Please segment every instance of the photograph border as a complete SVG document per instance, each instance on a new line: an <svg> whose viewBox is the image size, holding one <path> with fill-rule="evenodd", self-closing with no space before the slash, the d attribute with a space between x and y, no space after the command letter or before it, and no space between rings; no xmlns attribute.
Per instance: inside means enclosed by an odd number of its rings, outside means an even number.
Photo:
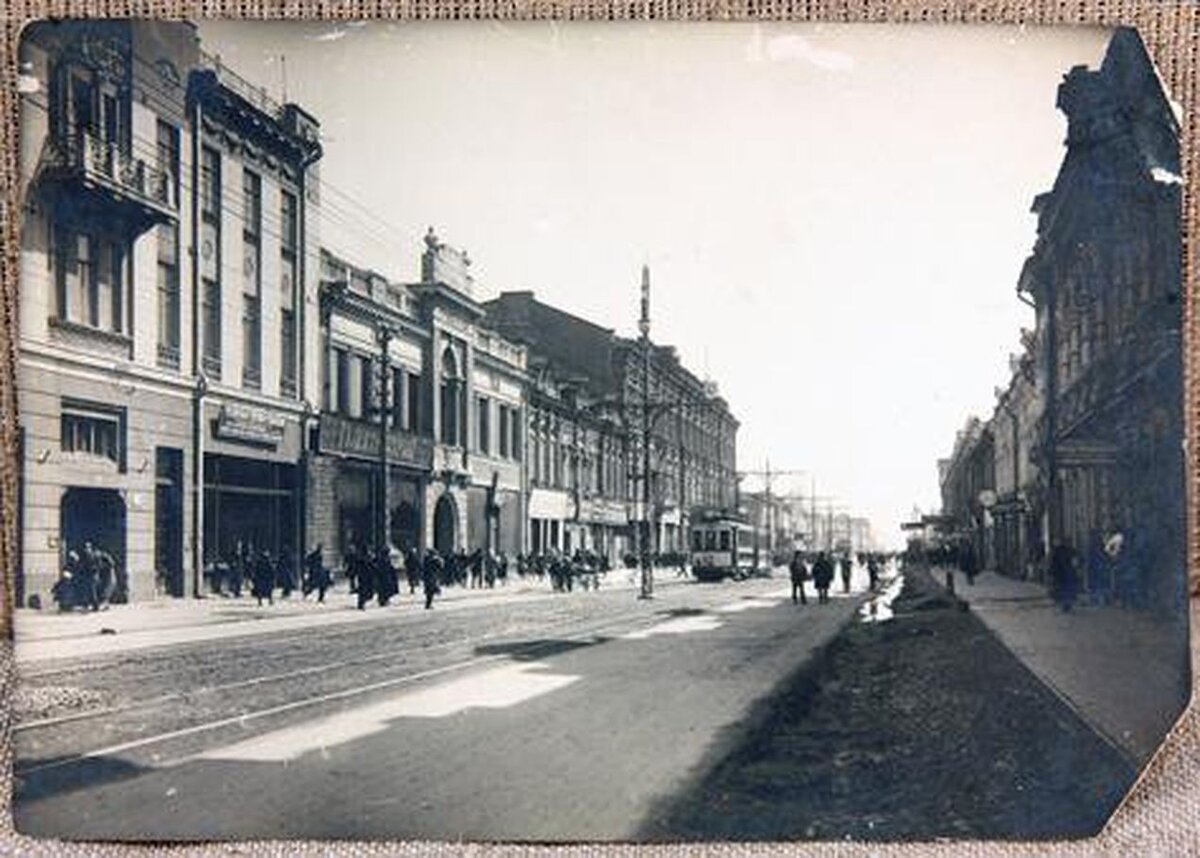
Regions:
<svg viewBox="0 0 1200 858"><path fill-rule="evenodd" d="M1200 720L1194 693L1200 651L1196 627L1200 618L1200 515L1196 501L1200 487L1200 392L1197 341L1197 253L1192 238L1200 232L1200 201L1195 189L1200 95L1197 88L1200 6L1150 0L857 0L657 0L634 2L591 0L399 0L212 0L208 2L89 0L9 0L3 12L0 52L0 221L5 251L0 272L0 476L0 568L4 586L0 609L0 713L0 799L6 811L0 823L0 851L25 854L118 855L145 853L148 847L122 844L73 844L22 836L14 831L12 815L12 694L17 678L13 657L12 628L15 569L18 560L17 307L21 208L18 197L18 45L24 25L43 18L108 17L322 21L373 20L731 22L740 21L843 24L959 24L1132 26L1138 30L1171 98L1182 107L1181 160L1184 182L1182 201L1184 401L1187 543L1193 689L1190 705L1100 836L1086 841L1039 843L968 841L908 844L803 842L660 845L527 846L387 841L372 842L268 841L167 848L169 854L308 853L329 855L442 854L527 855L535 852L605 856L694 854L699 848L714 855L785 854L959 855L1132 854L1200 854Z"/></svg>

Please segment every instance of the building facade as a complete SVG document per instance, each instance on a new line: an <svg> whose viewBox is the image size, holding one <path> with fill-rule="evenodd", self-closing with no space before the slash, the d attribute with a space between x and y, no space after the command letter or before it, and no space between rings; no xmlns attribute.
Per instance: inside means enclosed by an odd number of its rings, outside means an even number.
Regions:
<svg viewBox="0 0 1200 858"><path fill-rule="evenodd" d="M1058 89L1058 105L1068 119L1067 151L1052 190L1037 198L1038 238L1019 285L1036 306L1041 337L1036 359L1042 375L1045 402L1036 457L1047 506L1046 523L1048 545L1069 545L1078 556L1083 587L1095 591L1116 591L1124 601L1177 611L1185 592L1183 423L1179 123L1136 31L1116 29L1099 69L1073 68ZM1115 567L1096 561L1102 543L1113 533L1122 534L1121 581L1110 580Z"/></svg>
<svg viewBox="0 0 1200 858"><path fill-rule="evenodd" d="M648 362L642 342L616 336L613 332L537 300L531 292L505 292L487 304L488 323L509 338L526 345L554 381L531 393L531 403L537 401L536 420L530 424L531 443L538 445L542 470L536 460L529 463L532 488L530 498L532 519L548 521L547 537L529 543L565 547L567 540L554 541L554 520L561 514L580 516L576 531L593 546L607 543L611 554L640 551L638 535L648 523L652 554L686 550L686 532L692 508L733 510L736 505L736 435L738 423L712 388L681 365L673 348L651 344ZM571 509L569 477L556 477L554 469L564 445L567 440L566 465L573 455L580 466L578 513ZM651 473L643 475L643 436L650 438ZM650 479L650 506L645 504L645 478ZM596 489L587 488L593 476Z"/></svg>
<svg viewBox="0 0 1200 858"><path fill-rule="evenodd" d="M275 105L200 50L193 26L173 21L40 22L25 33L20 51L25 75L21 132L22 225L18 389L21 434L19 603L44 602L69 553L89 543L113 556L130 600L200 591L204 560L238 540L283 553L299 546L295 467L301 455L300 417L312 369L304 367L305 308L315 294L315 280L307 277L306 231L315 223L312 172L321 152L316 123L295 105ZM238 504L272 511L243 528Z"/></svg>
<svg viewBox="0 0 1200 858"><path fill-rule="evenodd" d="M483 318L466 254L443 243L432 232L426 236L420 281L401 284L322 251L322 407L313 438L308 503L309 545L321 544L326 563L337 567L351 548L436 549L443 553L482 550L513 555L523 549L526 356L523 349L480 325Z"/></svg>

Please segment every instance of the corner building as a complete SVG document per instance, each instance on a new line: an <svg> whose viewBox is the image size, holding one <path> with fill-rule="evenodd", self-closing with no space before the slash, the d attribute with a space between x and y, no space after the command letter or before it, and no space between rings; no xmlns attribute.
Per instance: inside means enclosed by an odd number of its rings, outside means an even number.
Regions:
<svg viewBox="0 0 1200 858"><path fill-rule="evenodd" d="M304 316L316 297L308 251L317 199L312 176L320 151L316 122L295 105L277 105L201 50L193 26L179 22L69 21L36 23L24 32L20 50L24 71L19 157L25 207L20 240L20 311L17 378L20 436L18 605L45 604L69 552L89 541L113 555L133 601L201 592L204 564L239 540L280 553L299 549L296 468L302 456L301 416L316 373L303 358L315 341ZM262 510L264 501L272 512L247 519L245 509Z"/></svg>

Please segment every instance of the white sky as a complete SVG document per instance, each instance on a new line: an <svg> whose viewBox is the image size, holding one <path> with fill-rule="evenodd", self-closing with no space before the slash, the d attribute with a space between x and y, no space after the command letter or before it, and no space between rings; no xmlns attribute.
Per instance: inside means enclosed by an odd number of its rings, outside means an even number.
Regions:
<svg viewBox="0 0 1200 858"><path fill-rule="evenodd" d="M843 508L871 517L878 536L895 545L914 504L929 512L939 506L936 466L969 413L990 416L1021 326L1032 327L1032 312L1015 297L1016 276L1035 239L1032 197L1051 186L1062 157L1065 120L1054 108L1057 84L1072 65L1100 63L1108 31L1086 28L734 24L261 24L206 22L199 27L205 48L279 98L286 73L287 95L319 118L325 142L323 238L329 246L398 279L417 280L422 236L430 224L447 243L467 248L483 290L533 289L541 299L626 334L635 334L641 264L651 265L653 339L676 345L689 368L714 378L740 421L739 468L805 469ZM806 475L775 482L776 489L808 489Z"/></svg>

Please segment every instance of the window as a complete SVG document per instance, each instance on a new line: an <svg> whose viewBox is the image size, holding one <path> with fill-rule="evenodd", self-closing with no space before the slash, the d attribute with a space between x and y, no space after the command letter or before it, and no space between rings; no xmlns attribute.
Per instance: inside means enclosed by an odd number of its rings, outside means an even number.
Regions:
<svg viewBox="0 0 1200 858"><path fill-rule="evenodd" d="M297 236L298 226L296 197L287 190L282 190L280 206L281 244L280 290L281 358L281 392L284 396L295 397L297 388L297 352L296 329L297 283Z"/></svg>
<svg viewBox="0 0 1200 858"><path fill-rule="evenodd" d="M123 427L124 421L122 412L97 406L64 404L61 417L61 448L64 453L84 454L107 459L123 467L124 459Z"/></svg>
<svg viewBox="0 0 1200 858"><path fill-rule="evenodd" d="M201 152L200 176L201 188L201 256L203 356L204 370L218 378L221 374L222 347L221 342L221 301L222 297L221 276L221 190L220 157L216 150L205 146Z"/></svg>
<svg viewBox="0 0 1200 858"><path fill-rule="evenodd" d="M59 320L115 333L125 333L125 292L128 287L126 268L127 249L125 245L67 228L58 228L55 232L55 280L57 296L57 316Z"/></svg>
<svg viewBox="0 0 1200 858"><path fill-rule="evenodd" d="M335 377L336 381L335 392L336 412L344 416L350 416L350 362L349 355L345 349L335 348Z"/></svg>
<svg viewBox="0 0 1200 858"><path fill-rule="evenodd" d="M511 410L510 430L511 428L511 444L510 449L512 458L519 461L521 458L520 437L521 439L520 415L520 410L515 408Z"/></svg>
<svg viewBox="0 0 1200 858"><path fill-rule="evenodd" d="M174 224L160 224L157 229L158 259L157 270L158 326L158 360L160 365L178 369L180 361L180 294L178 252L178 227Z"/></svg>
<svg viewBox="0 0 1200 858"><path fill-rule="evenodd" d="M261 385L261 288L260 277L261 255L261 181L260 176L246 169L243 174L243 283L242 292L243 386L258 389Z"/></svg>
<svg viewBox="0 0 1200 858"><path fill-rule="evenodd" d="M359 376L360 388L358 417L373 421L378 415L375 400L374 372L373 359L361 356L358 358L359 364Z"/></svg>
<svg viewBox="0 0 1200 858"><path fill-rule="evenodd" d="M491 403L487 397L479 397L477 401L477 443L478 451L484 454L490 454L490 409Z"/></svg>
<svg viewBox="0 0 1200 858"><path fill-rule="evenodd" d="M506 459L510 456L511 444L510 431L510 408L506 405L500 404L498 408L498 455Z"/></svg>
<svg viewBox="0 0 1200 858"><path fill-rule="evenodd" d="M200 169L201 187L201 211L203 219L212 222L218 222L221 209L220 201L221 191L220 158L219 154L216 150L206 146L202 148Z"/></svg>
<svg viewBox="0 0 1200 858"><path fill-rule="evenodd" d="M404 402L406 383L406 373L403 368L393 367L391 374L391 424L393 428L404 428L404 417L405 413Z"/></svg>
<svg viewBox="0 0 1200 858"><path fill-rule="evenodd" d="M419 421L420 414L419 410L420 392L420 375L413 373L407 373L407 396L406 400L407 422L406 428L413 433L419 433L421 429Z"/></svg>
<svg viewBox="0 0 1200 858"><path fill-rule="evenodd" d="M720 541L719 539L720 550L726 551L731 549L731 533L727 530L720 531Z"/></svg>
<svg viewBox="0 0 1200 858"><path fill-rule="evenodd" d="M173 125L160 119L157 124L157 180L150 190L161 200L173 203L178 199L179 165L179 138L178 131Z"/></svg>

